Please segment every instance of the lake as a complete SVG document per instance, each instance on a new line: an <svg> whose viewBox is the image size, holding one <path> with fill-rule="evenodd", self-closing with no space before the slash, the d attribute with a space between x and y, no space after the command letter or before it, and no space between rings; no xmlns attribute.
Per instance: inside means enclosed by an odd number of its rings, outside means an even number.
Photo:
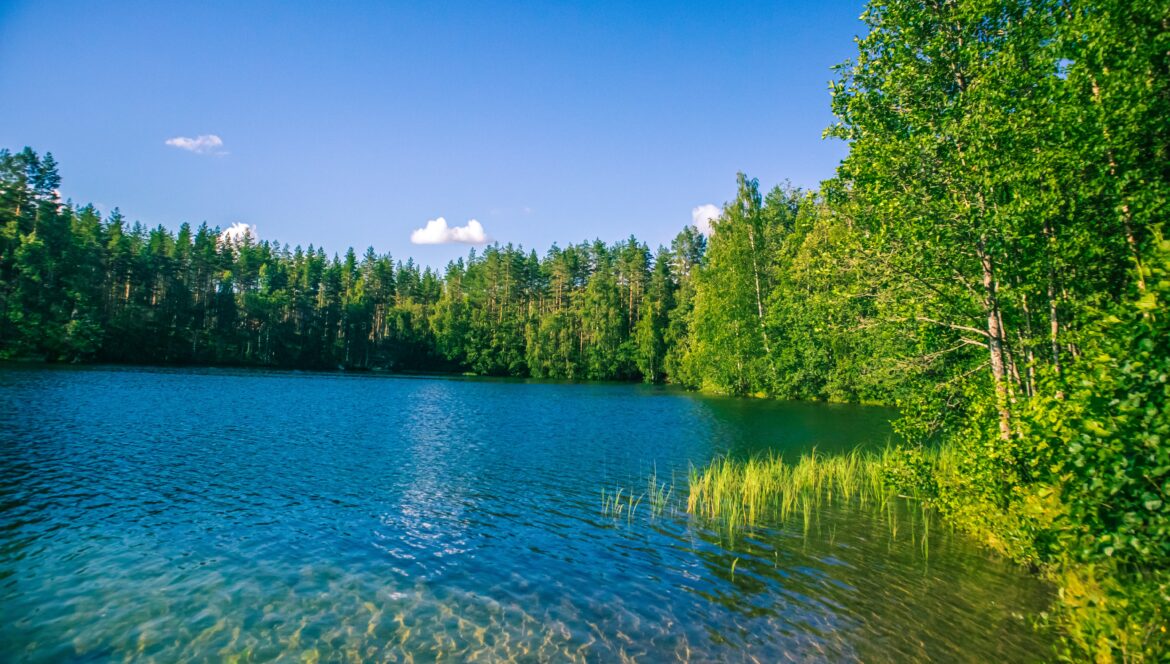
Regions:
<svg viewBox="0 0 1170 664"><path fill-rule="evenodd" d="M778 523L734 538L673 508L655 516L644 506L619 519L602 513L602 489L645 486L648 475L675 482L675 498L685 498L686 470L718 455L841 450L890 440L889 410L871 407L714 398L653 386L250 371L3 367L0 378L0 661L122 660L471 661L1039 661L1049 658L1049 639L1026 622L1052 599L1045 584L937 525L925 547L908 526L897 530L864 509L825 508L812 528Z"/></svg>

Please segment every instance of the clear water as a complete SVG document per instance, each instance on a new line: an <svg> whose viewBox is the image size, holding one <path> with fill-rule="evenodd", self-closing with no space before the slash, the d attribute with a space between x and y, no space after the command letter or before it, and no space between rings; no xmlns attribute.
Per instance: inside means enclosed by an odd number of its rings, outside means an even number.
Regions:
<svg viewBox="0 0 1170 664"><path fill-rule="evenodd" d="M0 661L220 660L452 661L1038 661L1048 657L1047 641L1023 617L1046 606L1049 591L1032 577L936 527L928 547L863 510L825 509L808 532L799 524L778 524L733 541L673 510L654 519L644 507L630 519L602 515L601 488L639 484L653 469L664 480L721 453L844 448L887 440L889 411L873 408L715 399L654 387L202 370L0 368Z"/></svg>

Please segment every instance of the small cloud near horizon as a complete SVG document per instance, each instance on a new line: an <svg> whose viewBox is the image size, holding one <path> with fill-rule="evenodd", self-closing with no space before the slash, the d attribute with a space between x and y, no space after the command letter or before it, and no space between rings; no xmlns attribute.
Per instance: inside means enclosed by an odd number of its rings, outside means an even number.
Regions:
<svg viewBox="0 0 1170 664"><path fill-rule="evenodd" d="M250 236L253 241L258 239L257 231L255 226L240 222L236 222L231 226L220 233L219 239L221 243L228 244L238 244L242 242L246 236Z"/></svg>
<svg viewBox="0 0 1170 664"><path fill-rule="evenodd" d="M166 145L177 148L197 154L212 154L218 156L225 155L229 153L221 149L224 145L223 141L218 135L213 134L201 135L194 138L179 136L165 140Z"/></svg>
<svg viewBox="0 0 1170 664"><path fill-rule="evenodd" d="M453 243L476 244L485 244L489 241L481 223L475 219L469 220L465 226L449 226L445 218L440 217L428 221L424 227L411 232L410 240L413 244L422 245L432 245Z"/></svg>
<svg viewBox="0 0 1170 664"><path fill-rule="evenodd" d="M703 204L692 209L692 223L705 235L710 236L713 230L711 222L719 217L720 213L720 209L716 206L712 204Z"/></svg>

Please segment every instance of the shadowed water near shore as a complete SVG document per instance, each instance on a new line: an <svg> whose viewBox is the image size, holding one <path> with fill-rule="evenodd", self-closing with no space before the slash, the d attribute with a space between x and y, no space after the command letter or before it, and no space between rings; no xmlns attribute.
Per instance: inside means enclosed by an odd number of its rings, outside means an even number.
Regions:
<svg viewBox="0 0 1170 664"><path fill-rule="evenodd" d="M799 524L764 524L730 539L719 528L671 509L616 519L601 512L600 488L642 482L650 472L685 483L688 469L717 457L883 445L890 435L887 409L716 399L655 387L209 370L71 369L0 367L0 659L7 661L106 660L135 655L160 661L293 658L389 661L471 660L810 661L1037 661L1048 658L1046 635L1033 631L1022 616L1044 609L1050 593L1041 583L941 528L932 529L928 556L909 527L893 534L883 516L837 504L821 506L807 530Z"/></svg>

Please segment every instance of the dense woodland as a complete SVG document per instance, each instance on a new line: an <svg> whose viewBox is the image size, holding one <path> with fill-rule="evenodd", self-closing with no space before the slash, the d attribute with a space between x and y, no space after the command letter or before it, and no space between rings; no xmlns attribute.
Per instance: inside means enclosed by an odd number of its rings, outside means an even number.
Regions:
<svg viewBox="0 0 1170 664"><path fill-rule="evenodd" d="M151 228L59 201L57 166L50 155L5 152L0 160L0 353L9 358L467 371L495 375L664 381L730 394L897 403L902 409L907 481L929 496L957 523L1022 561L1062 570L1067 653L1133 660L1165 653L1170 584L1170 408L1170 244L1163 238L1170 200L1170 4L1163 0L895 1L870 4L857 58L838 67L831 103L839 122L825 132L851 146L837 176L814 192L782 186L765 193L743 174L708 238L691 226L655 252L635 239L554 247L542 255L508 245L477 250L438 273L370 251L339 256L247 238L229 242L211 227ZM952 450L945 478L921 451L926 444Z"/></svg>
<svg viewBox="0 0 1170 664"><path fill-rule="evenodd" d="M680 233L671 250L660 248L655 256L634 238L611 245L598 241L550 249L544 256L512 246L488 246L448 265L442 274L368 250L360 257L350 248L342 258L310 245L307 249L221 233L218 228L181 226L178 231L127 223L116 210L104 220L91 205L77 209L59 201L55 192L60 182L54 159L26 149L18 154L2 152L4 227L2 263L4 310L0 338L7 357L124 362L257 365L323 369L454 370L481 374L596 379L663 379L672 317L681 315L675 304L680 290L693 289L693 274L703 255L706 239L691 227Z"/></svg>
<svg viewBox="0 0 1170 664"><path fill-rule="evenodd" d="M59 200L60 179L53 156L0 151L4 231L0 268L5 316L0 321L0 346L5 357L71 361L254 365L303 368L465 371L481 374L601 380L671 381L735 394L756 393L812 398L889 400L890 376L847 363L859 354L852 337L836 333L827 347L822 311L810 316L810 297L823 289L813 272L830 215L821 197L780 186L762 198L757 182L740 175L738 198L726 208L711 241L691 225L654 252L634 238L608 245L599 240L549 249L543 256L510 245L485 247L449 264L442 274L367 249L360 259L354 250L329 257L323 249L295 247L185 224L176 231L127 222L116 210L104 219L91 205L79 208Z"/></svg>

